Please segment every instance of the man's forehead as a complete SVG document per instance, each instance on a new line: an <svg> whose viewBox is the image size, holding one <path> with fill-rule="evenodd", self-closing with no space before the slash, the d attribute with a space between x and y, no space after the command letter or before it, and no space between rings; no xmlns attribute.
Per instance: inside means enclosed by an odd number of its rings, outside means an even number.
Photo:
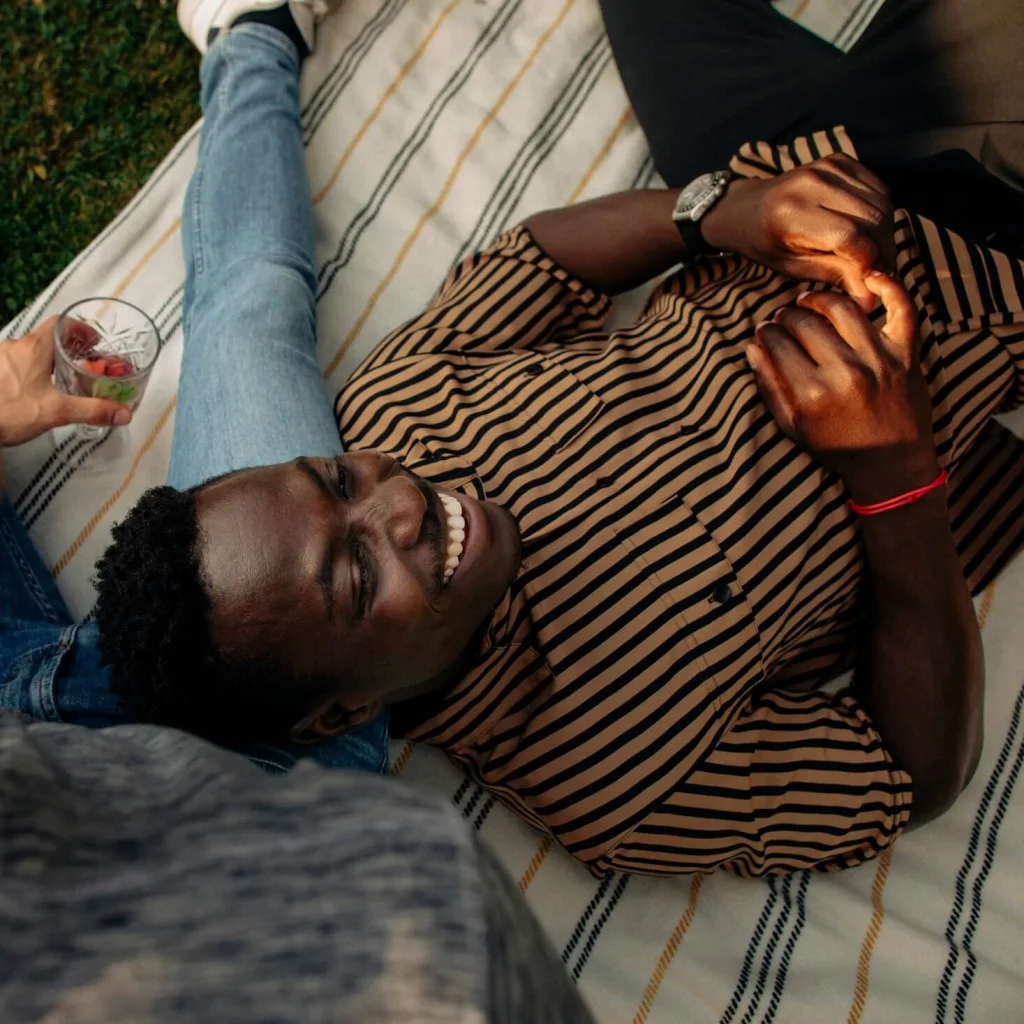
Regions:
<svg viewBox="0 0 1024 1024"><path fill-rule="evenodd" d="M206 575L212 581L231 580L234 576L290 567L294 572L313 519L279 466L243 471L215 483L197 495L197 512L199 523L199 554Z"/></svg>
<svg viewBox="0 0 1024 1024"><path fill-rule="evenodd" d="M294 469L294 463L279 463L231 470L210 478L200 485L196 493L197 502L211 496L220 497L226 494L238 493L247 489L273 485L275 480L279 486L289 477Z"/></svg>
<svg viewBox="0 0 1024 1024"><path fill-rule="evenodd" d="M200 562L213 605L213 631L229 644L251 645L288 637L309 643L308 626L322 631L324 614L317 573L325 547L325 529L316 513L315 488L293 464L242 471L211 486L197 503L200 531Z"/></svg>

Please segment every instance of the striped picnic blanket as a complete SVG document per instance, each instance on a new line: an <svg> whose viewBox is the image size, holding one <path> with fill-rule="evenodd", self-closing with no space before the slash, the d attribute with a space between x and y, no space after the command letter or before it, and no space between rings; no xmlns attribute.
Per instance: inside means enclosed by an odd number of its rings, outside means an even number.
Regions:
<svg viewBox="0 0 1024 1024"><path fill-rule="evenodd" d="M600 1022L755 1022L1024 1020L1024 800L1013 795L1024 760L1024 638L1019 627L1024 600L1024 559L1019 559L979 601L988 661L987 744L976 778L953 812L862 867L835 875L744 881L726 875L658 880L613 874L598 882L459 775L436 751L396 744L393 774L449 796L500 855L535 910ZM595 0L350 0L325 24L304 78L302 117L317 218L321 359L331 386L337 386L384 334L427 303L448 265L530 211L656 180L613 63ZM92 609L91 570L115 523L146 488L163 482L168 462L181 348L182 261L179 230L182 198L197 152L198 128L188 132L125 211L4 332L19 334L81 296L122 295L153 314L168 344L131 431L131 454L106 475L60 467L47 438L12 453L9 477L17 505L75 614ZM853 44L882 0L781 0L780 9L843 48Z"/></svg>

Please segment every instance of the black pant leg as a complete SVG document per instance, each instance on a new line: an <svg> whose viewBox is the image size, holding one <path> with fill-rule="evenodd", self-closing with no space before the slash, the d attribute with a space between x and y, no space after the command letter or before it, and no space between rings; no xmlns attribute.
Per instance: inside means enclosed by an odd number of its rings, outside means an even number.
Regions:
<svg viewBox="0 0 1024 1024"><path fill-rule="evenodd" d="M865 155L894 165L931 157L946 150L963 149L1012 187L1024 188L1024 2L1013 0L889 0L845 59L829 69L819 89L818 118L833 118L855 134Z"/></svg>
<svg viewBox="0 0 1024 1024"><path fill-rule="evenodd" d="M1024 2L1015 0L889 0L843 61L827 70L814 118L847 125L862 160L888 180L896 205L909 207L971 238L1016 255L1024 255Z"/></svg>
<svg viewBox="0 0 1024 1024"><path fill-rule="evenodd" d="M1024 246L1024 4L1016 0L888 0L847 55L779 14L764 0L601 0L602 12L620 73L661 175L669 185L682 185L701 172L722 167L744 141L778 142L842 123L848 128L862 159L888 179L896 201L970 236L1016 253Z"/></svg>
<svg viewBox="0 0 1024 1024"><path fill-rule="evenodd" d="M657 169L669 185L683 185L699 173L724 167L737 148L750 139L771 139L793 133L813 107L815 83L826 67L843 55L838 50L774 10L768 0L601 0L602 13L618 67L637 117L647 137Z"/></svg>

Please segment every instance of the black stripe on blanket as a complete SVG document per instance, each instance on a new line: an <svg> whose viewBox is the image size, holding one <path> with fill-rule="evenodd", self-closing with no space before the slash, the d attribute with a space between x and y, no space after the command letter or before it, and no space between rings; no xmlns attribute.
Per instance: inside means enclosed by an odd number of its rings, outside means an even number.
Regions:
<svg viewBox="0 0 1024 1024"><path fill-rule="evenodd" d="M606 925L628 886L631 876L626 874L610 873L599 885L598 892L603 898L602 888L607 883L615 882L604 904L591 925L586 940L569 972L574 982L578 981ZM588 905L585 915L592 917L601 901L596 896ZM570 952L568 945L561 958L568 968ZM580 923L585 924L585 917Z"/></svg>
<svg viewBox="0 0 1024 1024"><path fill-rule="evenodd" d="M494 797L487 795L480 808L480 810L472 822L473 827L477 832L481 829L495 806L496 802Z"/></svg>
<svg viewBox="0 0 1024 1024"><path fill-rule="evenodd" d="M768 1024L775 1020L775 1016L782 999L794 950L806 924L807 916L806 900L812 875L808 870L799 873L798 889L796 899L797 917L788 937L776 970L776 975L769 1004L761 1020L761 1024Z"/></svg>
<svg viewBox="0 0 1024 1024"><path fill-rule="evenodd" d="M334 107L338 97L351 81L373 46L406 5L409 0L387 0L373 15L331 70L320 83L310 100L301 111L304 128L304 143L308 144L316 133L324 119Z"/></svg>
<svg viewBox="0 0 1024 1024"><path fill-rule="evenodd" d="M731 1024L742 1006L747 1003L739 1024L750 1024L760 1007L773 969L775 973L770 1000L759 1021L766 1022L773 1020L782 999L794 950L806 924L806 899L812 875L808 870L782 877L770 876L767 881L769 891L742 962L739 977L730 1001L720 1020L720 1024ZM756 961L756 979L751 990L751 981L755 973ZM797 889L795 901L793 895L794 883ZM781 955L775 961L781 944Z"/></svg>
<svg viewBox="0 0 1024 1024"><path fill-rule="evenodd" d="M495 805L495 799L481 786L472 782L468 779L463 779L452 797L452 803L456 808L461 810L464 818L468 821L476 810L476 815L472 822L473 829L479 831L489 816Z"/></svg>
<svg viewBox="0 0 1024 1024"><path fill-rule="evenodd" d="M469 52L433 99L413 131L406 139L385 170L367 202L357 214L343 234L335 253L321 268L319 274L320 288L317 298L318 303L327 294L339 272L351 261L357 244L365 231L377 217L385 201L390 195L397 181L412 163L414 157L425 143L445 110L467 81L486 53L502 34L523 0L505 0L474 43Z"/></svg>
<svg viewBox="0 0 1024 1024"><path fill-rule="evenodd" d="M608 873L599 883L593 896L584 908L570 937L562 951L561 958L563 964L568 965L571 956L582 940L587 926L596 912L597 908L607 895L613 880L616 876L615 873Z"/></svg>
<svg viewBox="0 0 1024 1024"><path fill-rule="evenodd" d="M843 24L832 40L833 45L842 50L848 50L859 37L881 4L881 0L861 0L849 13Z"/></svg>
<svg viewBox="0 0 1024 1024"><path fill-rule="evenodd" d="M452 262L453 267L488 243L506 227L538 167L544 162L585 104L611 60L611 52L606 36L601 32L586 51L561 91L546 111L507 167L472 230L463 243Z"/></svg>
<svg viewBox="0 0 1024 1024"><path fill-rule="evenodd" d="M956 989L953 1000L955 1024L964 1024L967 999L977 970L977 957L972 945L981 915L985 886L995 859L999 833L1008 805L1024 764L1024 736L1020 727L1024 710L1024 685L1016 699L1005 739L994 767L987 782L972 825L968 847L956 878L954 900L945 931L949 951L937 994L936 1023L943 1024L950 1018L950 991L956 978ZM971 910L966 922L962 920L970 887Z"/></svg>
<svg viewBox="0 0 1024 1024"><path fill-rule="evenodd" d="M656 173L652 154L648 153L644 158L636 172L630 186L631 190L648 188Z"/></svg>

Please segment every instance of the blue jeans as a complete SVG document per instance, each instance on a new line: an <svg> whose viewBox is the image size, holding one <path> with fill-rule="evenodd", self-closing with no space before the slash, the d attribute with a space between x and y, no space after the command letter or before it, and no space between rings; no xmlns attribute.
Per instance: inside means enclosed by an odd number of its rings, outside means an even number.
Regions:
<svg viewBox="0 0 1024 1024"><path fill-rule="evenodd" d="M185 339L169 483L183 489L232 470L287 461L301 455L334 455L341 449L331 403L317 359L313 212L304 162L298 103L298 61L293 45L283 34L263 25L245 24L218 39L201 62L204 120L197 166L186 196L182 225L186 269L183 329ZM8 501L0 504L0 705L43 719L100 727L130 720L111 691L99 656L97 630L94 623L76 624ZM304 755L330 766L383 772L387 765L387 722L385 714L356 732L323 744L250 747L243 752L267 768L286 770Z"/></svg>

